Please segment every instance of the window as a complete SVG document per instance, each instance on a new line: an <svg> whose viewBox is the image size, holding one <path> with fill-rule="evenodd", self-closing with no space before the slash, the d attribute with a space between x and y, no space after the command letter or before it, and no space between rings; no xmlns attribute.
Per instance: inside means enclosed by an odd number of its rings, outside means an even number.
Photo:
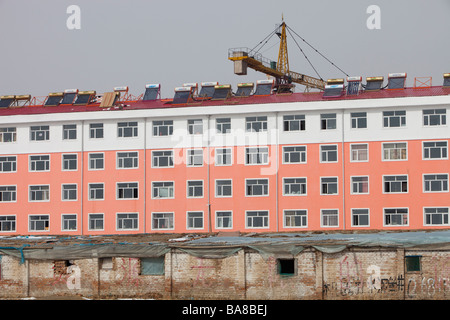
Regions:
<svg viewBox="0 0 450 320"><path fill-rule="evenodd" d="M138 199L139 192L138 191L138 183L136 182L127 182L123 183L117 183L117 199Z"/></svg>
<svg viewBox="0 0 450 320"><path fill-rule="evenodd" d="M385 209L384 210L384 225L387 226L397 226L408 225L408 208L387 208Z"/></svg>
<svg viewBox="0 0 450 320"><path fill-rule="evenodd" d="M219 229L227 229L232 228L232 212L230 211L217 211L216 214L216 228Z"/></svg>
<svg viewBox="0 0 450 320"><path fill-rule="evenodd" d="M89 125L90 131L90 138L93 139L100 139L104 137L104 132L103 123L93 123Z"/></svg>
<svg viewBox="0 0 450 320"><path fill-rule="evenodd" d="M232 180L216 180L216 197L231 197L232 195Z"/></svg>
<svg viewBox="0 0 450 320"><path fill-rule="evenodd" d="M221 149L217 148L219 149L215 149L215 165L219 166L230 165L232 164L232 149L230 148L225 148Z"/></svg>
<svg viewBox="0 0 450 320"><path fill-rule="evenodd" d="M16 200L16 186L0 186L0 202L15 202Z"/></svg>
<svg viewBox="0 0 450 320"><path fill-rule="evenodd" d="M449 191L448 187L449 177L448 179L448 174L426 174L422 177L424 177L424 192L447 192Z"/></svg>
<svg viewBox="0 0 450 320"><path fill-rule="evenodd" d="M220 134L224 134L232 132L231 131L231 119L229 118L217 118L216 121L216 132Z"/></svg>
<svg viewBox="0 0 450 320"><path fill-rule="evenodd" d="M16 129L15 127L9 127L7 128L0 128L0 143L15 142L17 138Z"/></svg>
<svg viewBox="0 0 450 320"><path fill-rule="evenodd" d="M367 176L352 176L351 179L352 188L351 191L352 194L368 194L369 192L369 177Z"/></svg>
<svg viewBox="0 0 450 320"><path fill-rule="evenodd" d="M306 186L307 188L306 178L284 178L283 181L283 187L284 195L286 196L290 195L294 196L299 195L306 195L307 191Z"/></svg>
<svg viewBox="0 0 450 320"><path fill-rule="evenodd" d="M203 134L203 123L202 119L189 119L188 122L188 130L189 134Z"/></svg>
<svg viewBox="0 0 450 320"><path fill-rule="evenodd" d="M29 157L30 165L30 171L49 171L50 169L50 156L48 155L38 155L36 156L31 156Z"/></svg>
<svg viewBox="0 0 450 320"><path fill-rule="evenodd" d="M246 117L246 132L262 132L267 131L267 116L262 116L258 117Z"/></svg>
<svg viewBox="0 0 450 320"><path fill-rule="evenodd" d="M35 185L33 186L29 186L29 201L49 201L50 195L49 190L50 186L48 185Z"/></svg>
<svg viewBox="0 0 450 320"><path fill-rule="evenodd" d="M268 221L269 216L269 212L267 211L247 211L246 214L246 228L268 228L269 226L269 219Z"/></svg>
<svg viewBox="0 0 450 320"><path fill-rule="evenodd" d="M138 168L138 164L139 160L138 152L117 152L117 168L120 169Z"/></svg>
<svg viewBox="0 0 450 320"><path fill-rule="evenodd" d="M369 209L352 209L352 226L357 227L368 227L369 225Z"/></svg>
<svg viewBox="0 0 450 320"><path fill-rule="evenodd" d="M169 150L167 151L152 151L152 167L162 168L163 167L173 167L173 151Z"/></svg>
<svg viewBox="0 0 450 320"><path fill-rule="evenodd" d="M138 135L138 123L136 122L121 122L117 123L117 133L119 138L137 137Z"/></svg>
<svg viewBox="0 0 450 320"><path fill-rule="evenodd" d="M269 192L269 188L268 186L269 182L268 179L247 179L246 182L246 196L268 196Z"/></svg>
<svg viewBox="0 0 450 320"><path fill-rule="evenodd" d="M449 225L449 208L447 207L440 207L436 208L424 208L424 225L428 226L437 225Z"/></svg>
<svg viewBox="0 0 450 320"><path fill-rule="evenodd" d="M152 190L153 190L152 194L153 198L158 199L170 198L174 198L174 182L170 181L166 181L164 182L152 182Z"/></svg>
<svg viewBox="0 0 450 320"><path fill-rule="evenodd" d="M420 272L421 270L421 256L405 256L405 260L406 272Z"/></svg>
<svg viewBox="0 0 450 320"><path fill-rule="evenodd" d="M407 193L408 191L408 176L406 175L402 175L400 176L383 176L384 193Z"/></svg>
<svg viewBox="0 0 450 320"><path fill-rule="evenodd" d="M160 256L162 257L142 258L140 260L140 275L164 275L165 271L164 256Z"/></svg>
<svg viewBox="0 0 450 320"><path fill-rule="evenodd" d="M49 230L49 215L30 215L29 218L29 231L45 231Z"/></svg>
<svg viewBox="0 0 450 320"><path fill-rule="evenodd" d="M282 276L292 276L296 274L296 259L277 259L277 273Z"/></svg>
<svg viewBox="0 0 450 320"><path fill-rule="evenodd" d="M406 111L384 111L383 114L383 126L386 127L401 127L406 126Z"/></svg>
<svg viewBox="0 0 450 320"><path fill-rule="evenodd" d="M356 129L367 128L367 113L365 112L358 112L354 113L351 113L351 125L353 129Z"/></svg>
<svg viewBox="0 0 450 320"><path fill-rule="evenodd" d="M187 212L187 229L203 229L203 212Z"/></svg>
<svg viewBox="0 0 450 320"><path fill-rule="evenodd" d="M104 258L100 258L101 265L101 269L104 270L112 270L114 266L114 261L112 257L106 257Z"/></svg>
<svg viewBox="0 0 450 320"><path fill-rule="evenodd" d="M383 148L383 160L407 160L407 143L384 143L382 144Z"/></svg>
<svg viewBox="0 0 450 320"><path fill-rule="evenodd" d="M42 141L49 140L49 126L31 126L30 129L30 140L33 141Z"/></svg>
<svg viewBox="0 0 450 320"><path fill-rule="evenodd" d="M77 128L75 124L66 124L68 125L63 125L63 140L73 140L77 139Z"/></svg>
<svg viewBox="0 0 450 320"><path fill-rule="evenodd" d="M138 228L138 213L117 213L117 230L137 230Z"/></svg>
<svg viewBox="0 0 450 320"><path fill-rule="evenodd" d="M1 157L0 158L0 172L16 172L17 164L17 157L15 156L3 156Z"/></svg>
<svg viewBox="0 0 450 320"><path fill-rule="evenodd" d="M269 160L269 154L268 147L249 147L251 148L246 148L246 164L252 165L267 164L268 164Z"/></svg>
<svg viewBox="0 0 450 320"><path fill-rule="evenodd" d="M65 201L76 201L77 199L77 184L62 184L62 200Z"/></svg>
<svg viewBox="0 0 450 320"><path fill-rule="evenodd" d="M162 230L173 229L174 227L174 222L173 213L152 213L152 229L155 230Z"/></svg>
<svg viewBox="0 0 450 320"><path fill-rule="evenodd" d="M104 168L104 154L102 153L90 153L89 156L89 170L103 170Z"/></svg>
<svg viewBox="0 0 450 320"><path fill-rule="evenodd" d="M339 226L339 222L338 211L337 209L322 209L321 212L321 226L324 227L337 227Z"/></svg>
<svg viewBox="0 0 450 320"><path fill-rule="evenodd" d="M162 121L153 121L152 126L153 124L153 136L168 136L173 135L173 121L171 120L164 120Z"/></svg>
<svg viewBox="0 0 450 320"><path fill-rule="evenodd" d="M447 150L447 141L439 141L435 142L423 142L423 158L426 159L447 159L448 155Z"/></svg>
<svg viewBox="0 0 450 320"><path fill-rule="evenodd" d="M322 114L320 115L321 123L321 129L324 130L336 129L336 113L332 113L328 114Z"/></svg>
<svg viewBox="0 0 450 320"><path fill-rule="evenodd" d="M338 178L336 177L321 177L321 194L324 195L329 195L338 194Z"/></svg>
<svg viewBox="0 0 450 320"><path fill-rule="evenodd" d="M351 162L364 162L368 161L368 144L353 144L350 146L351 152Z"/></svg>
<svg viewBox="0 0 450 320"><path fill-rule="evenodd" d="M283 129L285 132L294 131L304 131L305 129L305 115L287 115L283 116Z"/></svg>
<svg viewBox="0 0 450 320"><path fill-rule="evenodd" d="M89 200L104 200L104 184L102 183L91 183L87 186L89 186Z"/></svg>
<svg viewBox="0 0 450 320"><path fill-rule="evenodd" d="M196 149L194 150L190 149L192 150L187 150L187 166L203 166L203 149Z"/></svg>
<svg viewBox="0 0 450 320"><path fill-rule="evenodd" d="M288 228L301 227L307 227L307 210L284 210L284 227Z"/></svg>
<svg viewBox="0 0 450 320"><path fill-rule="evenodd" d="M306 151L306 146L290 146L288 147L283 147L283 163L287 164L302 163L306 163L307 156Z"/></svg>
<svg viewBox="0 0 450 320"><path fill-rule="evenodd" d="M63 154L62 157L63 167L62 169L66 171L67 170L77 170L77 154Z"/></svg>
<svg viewBox="0 0 450 320"><path fill-rule="evenodd" d="M337 145L322 145L324 146L320 146L321 152L321 162L337 162L338 160L338 156Z"/></svg>
<svg viewBox="0 0 450 320"><path fill-rule="evenodd" d="M431 109L429 110L423 110L423 125L426 126L435 126L446 125L446 109Z"/></svg>
<svg viewBox="0 0 450 320"><path fill-rule="evenodd" d="M64 231L76 231L77 229L77 215L75 214L62 214L62 221L61 230Z"/></svg>
<svg viewBox="0 0 450 320"><path fill-rule="evenodd" d="M14 216L0 216L0 232L15 232L16 230L16 217Z"/></svg>
<svg viewBox="0 0 450 320"><path fill-rule="evenodd" d="M188 198L199 197L203 197L203 181L201 180L199 181L187 181L187 196Z"/></svg>
<svg viewBox="0 0 450 320"><path fill-rule="evenodd" d="M89 226L89 230L103 230L104 228L104 214L102 213L97 213L95 214L89 214L88 216Z"/></svg>

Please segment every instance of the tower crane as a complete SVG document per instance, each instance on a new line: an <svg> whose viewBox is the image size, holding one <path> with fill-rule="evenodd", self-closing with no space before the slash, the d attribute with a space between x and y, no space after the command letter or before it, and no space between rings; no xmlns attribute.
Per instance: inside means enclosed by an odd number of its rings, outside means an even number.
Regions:
<svg viewBox="0 0 450 320"><path fill-rule="evenodd" d="M260 44L276 33L280 39L278 58L276 62L263 57L258 51L262 48L256 49L259 44L253 49L245 48L233 48L228 50L228 59L234 62L234 73L238 75L247 75L247 68L249 67L254 70L265 74L275 78L275 89L278 93L291 92L293 85L292 83L297 83L306 86L305 91L308 91L312 88L324 90L326 83L323 79L314 77L291 71L289 67L286 29L290 32L290 28L288 28L282 17L282 23L270 35L260 42ZM304 54L297 42L294 40L297 45ZM302 40L309 45L303 38ZM306 59L309 61L305 54ZM317 50L313 48L317 53Z"/></svg>

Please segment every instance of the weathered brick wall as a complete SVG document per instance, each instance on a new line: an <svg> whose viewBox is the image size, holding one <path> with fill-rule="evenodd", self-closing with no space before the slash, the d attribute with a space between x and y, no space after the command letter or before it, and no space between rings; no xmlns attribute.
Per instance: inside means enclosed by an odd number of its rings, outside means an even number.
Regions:
<svg viewBox="0 0 450 320"><path fill-rule="evenodd" d="M177 252L172 255L172 298L177 299L188 299L192 298L199 299L245 299L245 287L244 278L245 274L244 263L244 250L240 250L239 252L229 257L222 259L204 259L189 255L188 253Z"/></svg>
<svg viewBox="0 0 450 320"><path fill-rule="evenodd" d="M283 275L279 273L277 257L271 256L264 259L259 253L253 252L246 253L246 288L247 290L246 299L281 299L285 300L292 299L312 299L317 298L316 285L316 261L315 252L307 250L296 256L294 262L296 269L293 275Z"/></svg>
<svg viewBox="0 0 450 320"><path fill-rule="evenodd" d="M1 267L0 274L0 298L15 298L26 297L27 295L26 288L27 290L27 272L26 263L20 264L20 259L15 258L11 256L5 255L1 255L0 258Z"/></svg>
<svg viewBox="0 0 450 320"><path fill-rule="evenodd" d="M448 252L444 251L406 251L405 256L412 255L420 256L421 264L421 271L414 271L410 272L406 271L405 282L405 299L421 299L419 300L430 299L434 300L441 299L450 299L450 256Z"/></svg>

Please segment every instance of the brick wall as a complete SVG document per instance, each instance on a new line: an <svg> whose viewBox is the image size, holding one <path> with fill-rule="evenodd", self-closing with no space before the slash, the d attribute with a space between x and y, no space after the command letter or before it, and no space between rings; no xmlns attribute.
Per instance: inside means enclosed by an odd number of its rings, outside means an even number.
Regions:
<svg viewBox="0 0 450 320"><path fill-rule="evenodd" d="M338 253L324 253L309 247L293 258L285 256L262 256L257 252L249 249L241 250L227 258L219 259L202 259L174 249L164 256L162 270L156 274L145 274L142 270L142 259L123 257L100 259L95 258L66 261L40 260L28 260L22 264L18 258L6 255L1 256L0 298L39 297L69 295L79 295L91 298L116 298L125 297L167 299L321 299L329 300L356 299L413 299L448 299L450 295L450 251L428 250L408 250L392 248L351 248ZM412 256L412 268L404 262ZM413 264L420 260L419 267Z"/></svg>

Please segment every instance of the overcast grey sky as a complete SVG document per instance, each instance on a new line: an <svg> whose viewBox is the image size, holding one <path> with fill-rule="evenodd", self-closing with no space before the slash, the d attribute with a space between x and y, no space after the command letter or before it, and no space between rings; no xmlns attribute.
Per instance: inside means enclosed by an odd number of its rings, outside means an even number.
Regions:
<svg viewBox="0 0 450 320"><path fill-rule="evenodd" d="M70 88L85 90L95 90L100 93L111 91L116 86L129 86L133 95L143 94L146 83L162 83L162 97L172 98L174 88L188 82L218 81L222 84L231 84L235 89L238 83L265 79L266 75L249 70L247 77L233 75L233 63L227 59L227 49L235 47L253 47L273 31L283 15L287 25L347 73L352 76L386 76L393 72L408 72L407 86L413 86L414 77L433 76L433 85L442 85L442 74L450 71L450 41L448 35L450 28L450 0L321 0L317 1L289 0L230 0L226 1L206 0L174 1L112 0L0 0L0 95L13 94L30 94L40 96ZM324 80L346 76L302 43L298 42ZM288 37L290 70L313 76L317 76L292 39ZM81 10L81 30L69 30L65 24L69 16L66 12L68 5L78 5ZM365 12L370 5L380 6L380 30L369 30L365 22L372 15ZM264 56L276 61L278 50L278 37L273 37L262 50Z"/></svg>

